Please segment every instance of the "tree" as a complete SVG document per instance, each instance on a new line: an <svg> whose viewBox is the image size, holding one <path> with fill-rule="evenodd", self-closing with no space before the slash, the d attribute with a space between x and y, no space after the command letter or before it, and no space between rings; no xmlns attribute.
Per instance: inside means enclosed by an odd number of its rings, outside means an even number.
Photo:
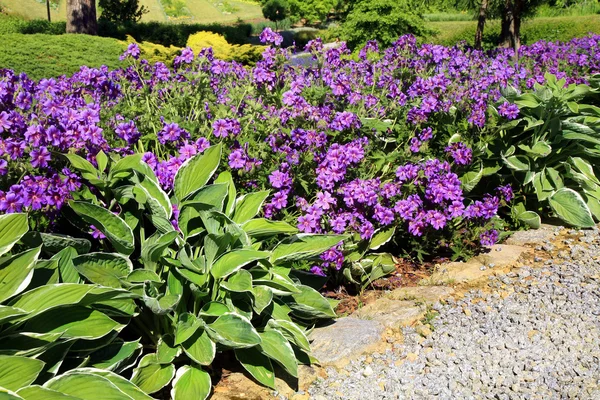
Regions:
<svg viewBox="0 0 600 400"><path fill-rule="evenodd" d="M361 0L352 6L341 26L340 33L341 39L345 40L350 48L355 48L364 44L369 40L376 40L384 47L391 45L401 35L410 33L419 36L426 36L432 32L425 26L423 18L418 12L418 8L414 7L411 1L395 0Z"/></svg>
<svg viewBox="0 0 600 400"><path fill-rule="evenodd" d="M95 0L67 0L67 16L66 33L78 33L96 35L97 31L96 4Z"/></svg>
<svg viewBox="0 0 600 400"><path fill-rule="evenodd" d="M326 20L328 15L337 5L337 0L289 0L289 11L290 15L297 19L304 19L308 22L322 22Z"/></svg>
<svg viewBox="0 0 600 400"><path fill-rule="evenodd" d="M150 11L144 6L139 6L139 0L99 0L99 7L103 10L100 19L103 20L120 23L135 22L139 22L144 14Z"/></svg>
<svg viewBox="0 0 600 400"><path fill-rule="evenodd" d="M475 37L475 41L474 45L476 49L481 49L482 45L483 33L486 20L488 5L489 4L488 0L482 0L479 11L477 28Z"/></svg>
<svg viewBox="0 0 600 400"><path fill-rule="evenodd" d="M283 20L288 17L288 12L289 6L285 0L269 0L263 5L262 10L263 16L271 21L275 22L276 26L276 30L278 30L278 22Z"/></svg>

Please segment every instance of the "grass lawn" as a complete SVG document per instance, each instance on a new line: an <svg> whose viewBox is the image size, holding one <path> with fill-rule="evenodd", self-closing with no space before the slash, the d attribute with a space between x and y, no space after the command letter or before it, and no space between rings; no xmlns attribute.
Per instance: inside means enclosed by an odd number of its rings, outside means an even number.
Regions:
<svg viewBox="0 0 600 400"><path fill-rule="evenodd" d="M65 74L69 75L79 70L80 65L86 65L92 67L97 67L104 65L114 68L120 67L119 57L127 46L115 39L83 35L53 35L35 34L31 35L17 34L0 35L0 68L8 68L20 73L25 71L31 78L38 79L59 76Z"/></svg>

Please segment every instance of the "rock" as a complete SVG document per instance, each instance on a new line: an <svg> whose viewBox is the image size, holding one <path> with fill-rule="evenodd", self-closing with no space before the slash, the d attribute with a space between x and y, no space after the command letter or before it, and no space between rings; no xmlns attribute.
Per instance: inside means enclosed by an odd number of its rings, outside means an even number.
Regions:
<svg viewBox="0 0 600 400"><path fill-rule="evenodd" d="M366 377L367 377L373 374L374 371L373 370L370 366L366 366L363 371L362 374Z"/></svg>
<svg viewBox="0 0 600 400"><path fill-rule="evenodd" d="M375 320L369 320L350 317L338 318L334 323L327 326L314 329L309 336L311 342L312 353L317 359L322 366L341 366L348 363L350 357L357 357L369 350L380 342L385 327L379 322Z"/></svg>
<svg viewBox="0 0 600 400"><path fill-rule="evenodd" d="M406 287L393 290L387 297L394 300L413 300L426 303L431 305L454 294L455 290L453 288L446 286L418 286L414 287Z"/></svg>
<svg viewBox="0 0 600 400"><path fill-rule="evenodd" d="M523 246L528 245L543 245L550 241L554 235L553 228L548 225L542 225L541 229L533 229L525 231L518 231L514 233L511 237L506 240L506 244L511 245Z"/></svg>
<svg viewBox="0 0 600 400"><path fill-rule="evenodd" d="M396 329L412 325L424 316L426 309L425 305L419 305L412 301L406 301L394 300L387 298L381 298L356 311L354 315L359 318L377 321L387 328Z"/></svg>
<svg viewBox="0 0 600 400"><path fill-rule="evenodd" d="M271 396L272 390L264 387L260 385L244 374L240 372L233 372L225 378L220 381L215 388L211 400L261 400L273 397Z"/></svg>
<svg viewBox="0 0 600 400"><path fill-rule="evenodd" d="M415 331L420 335L423 337L428 337L433 333L431 329L426 325L418 325L415 327Z"/></svg>

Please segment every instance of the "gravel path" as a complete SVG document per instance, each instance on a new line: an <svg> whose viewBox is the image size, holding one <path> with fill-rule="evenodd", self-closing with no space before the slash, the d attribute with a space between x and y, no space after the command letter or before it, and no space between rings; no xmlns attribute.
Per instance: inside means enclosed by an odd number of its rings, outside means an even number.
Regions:
<svg viewBox="0 0 600 400"><path fill-rule="evenodd" d="M518 272L491 279L492 295L473 290L460 300L433 306L439 314L432 322L433 332L423 337L410 328L404 331L405 341L385 353L361 358L340 371L329 369L327 379L316 382L307 392L312 400L350 399L600 399L600 238L597 230L588 231L578 240L568 240L568 247L542 266L520 268Z"/></svg>

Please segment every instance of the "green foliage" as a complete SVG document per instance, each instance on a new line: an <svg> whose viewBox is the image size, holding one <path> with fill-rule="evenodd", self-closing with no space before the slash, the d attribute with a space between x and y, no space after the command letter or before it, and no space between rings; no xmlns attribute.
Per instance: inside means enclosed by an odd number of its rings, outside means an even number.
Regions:
<svg viewBox="0 0 600 400"><path fill-rule="evenodd" d="M187 42L186 46L191 48L196 54L204 48L211 47L216 58L230 61L234 60L246 65L253 65L260 59L261 55L265 48L264 46L255 46L247 44L243 45L230 45L225 38L221 35L209 32L199 32L190 36Z"/></svg>
<svg viewBox="0 0 600 400"><path fill-rule="evenodd" d="M147 8L139 5L139 0L98 0L98 6L103 9L99 19L115 22L120 22L124 23L129 22L139 22L143 15L149 12Z"/></svg>
<svg viewBox="0 0 600 400"><path fill-rule="evenodd" d="M186 3L185 0L160 0L164 10L165 14L170 17L175 17L175 18L187 16L189 15L189 11L186 7Z"/></svg>
<svg viewBox="0 0 600 400"><path fill-rule="evenodd" d="M219 351L233 350L245 369L261 383L274 388L274 362L280 364L291 376L297 376L298 360L311 360L305 326L317 319L336 317L331 304L315 290L302 284L292 272L292 264L307 263L343 240L343 235L291 235L296 229L284 223L273 224L257 217L269 192L257 192L237 198L231 175L225 174L212 182L221 158L221 145L215 145L187 161L177 171L171 197L156 184L157 179L139 155L107 158L105 167L97 169L71 156L71 167L86 177L87 186L96 189L69 203L73 213L70 221L85 232L90 223L107 237L104 251L83 255L65 254L60 262L72 264L83 280L135 298L135 316L123 331L141 338L139 342L146 349L142 358L133 365L132 385L149 395L170 385L173 399L205 399L211 391L210 375L202 366L211 366ZM170 223L173 204L179 211L177 232ZM98 211L111 200L120 212ZM98 327L111 327L108 320ZM20 308L6 312L21 313ZM118 362L113 359L102 364Z"/></svg>
<svg viewBox="0 0 600 400"><path fill-rule="evenodd" d="M324 22L329 12L333 10L337 4L337 0L288 0L289 4L290 13L293 18L297 20L303 19L310 23Z"/></svg>
<svg viewBox="0 0 600 400"><path fill-rule="evenodd" d="M364 44L369 40L377 40L380 45L387 47L401 35L410 33L420 37L432 33L426 26L421 16L410 1L382 0L365 0L357 3L352 9L343 23L339 32L341 39L347 41L349 48L355 48Z"/></svg>
<svg viewBox="0 0 600 400"><path fill-rule="evenodd" d="M0 34L20 33L25 34L30 34L41 33L53 35L61 35L65 33L66 29L66 22L50 22L41 19L27 20L9 15L0 14Z"/></svg>
<svg viewBox="0 0 600 400"><path fill-rule="evenodd" d="M0 45L0 66L12 69L19 73L24 72L34 79L54 77L79 71L81 65L86 65L92 67L99 67L106 64L109 68L119 68L119 57L127 46L113 39L84 35L69 34L58 36L39 34L28 35L18 34L8 34L3 36Z"/></svg>
<svg viewBox="0 0 600 400"><path fill-rule="evenodd" d="M600 221L600 182L596 176L593 167L600 159L600 108L586 103L596 97L598 92L585 85L565 85L565 79L557 80L554 75L545 74L546 82L543 86L536 83L531 93L519 94L512 88L507 88L498 104L508 101L517 105L520 109L519 118L499 125L492 141L480 150L489 155L483 158L485 167L496 169L499 174L510 173L514 182L513 187L521 187L521 204L517 203L512 215L522 223L536 227L540 220L532 212L544 213L549 207L555 215L570 225L582 227L594 226L593 216Z"/></svg>
<svg viewBox="0 0 600 400"><path fill-rule="evenodd" d="M262 8L263 16L268 19L272 21L277 22L284 20L288 16L289 6L286 0L269 0L264 4Z"/></svg>

